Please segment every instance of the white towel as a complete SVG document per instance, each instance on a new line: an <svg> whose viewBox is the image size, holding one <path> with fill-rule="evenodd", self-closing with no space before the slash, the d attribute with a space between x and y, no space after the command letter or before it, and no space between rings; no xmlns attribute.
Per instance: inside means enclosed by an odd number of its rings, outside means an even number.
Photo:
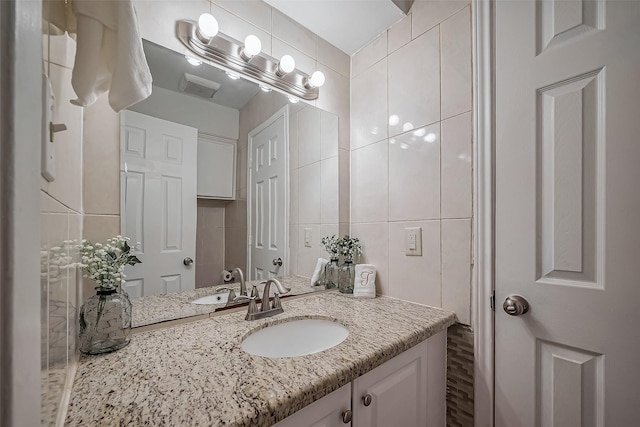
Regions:
<svg viewBox="0 0 640 427"><path fill-rule="evenodd" d="M70 101L75 105L86 106L93 104L102 93L109 91L109 104L117 112L147 98L152 92L152 77L145 57L137 24L135 9L131 0L75 0L72 5L77 18L77 49L72 78L72 85L79 99Z"/></svg>
<svg viewBox="0 0 640 427"><path fill-rule="evenodd" d="M313 274L311 278L311 286L313 286L317 285L321 278L323 277L324 273L324 269L326 265L329 261L325 259L321 258L320 257L317 261Z"/></svg>
<svg viewBox="0 0 640 427"><path fill-rule="evenodd" d="M355 298L375 298L376 294L375 282L376 274L376 267L371 264L357 264L355 267L355 280L353 293Z"/></svg>

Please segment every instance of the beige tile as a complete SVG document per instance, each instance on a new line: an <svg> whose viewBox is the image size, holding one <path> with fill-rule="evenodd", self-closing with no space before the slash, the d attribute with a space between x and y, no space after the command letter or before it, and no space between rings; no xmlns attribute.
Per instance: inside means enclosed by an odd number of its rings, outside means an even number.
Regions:
<svg viewBox="0 0 640 427"><path fill-rule="evenodd" d="M305 166L318 161L321 159L321 111L313 107L307 107L298 112L298 163L299 167Z"/></svg>
<svg viewBox="0 0 640 427"><path fill-rule="evenodd" d="M441 295L440 242L440 221L434 221L389 223L389 273L393 280L390 284L389 295L396 298L437 307L441 306L442 299ZM423 252L422 256L406 256L404 237L404 231L405 227L422 227L422 246Z"/></svg>
<svg viewBox="0 0 640 427"><path fill-rule="evenodd" d="M416 0L413 5L412 10L412 38L415 38L427 31L465 7L470 4L470 0Z"/></svg>
<svg viewBox="0 0 640 427"><path fill-rule="evenodd" d="M321 223L333 223L337 224L339 220L339 166L338 155L321 161L321 197L320 201Z"/></svg>
<svg viewBox="0 0 640 427"><path fill-rule="evenodd" d="M351 233L350 224L347 222L343 222L339 223L339 235L344 236L342 235L348 234L350 235Z"/></svg>
<svg viewBox="0 0 640 427"><path fill-rule="evenodd" d="M61 202L66 206L77 212L82 212L82 108L71 104L68 100L75 99L75 94L71 86L71 70L55 64L50 64L50 78L55 99L55 123L63 123L67 126L67 130L55 134L53 145L56 158L55 173L55 180L49 184L48 191L50 195Z"/></svg>
<svg viewBox="0 0 640 427"><path fill-rule="evenodd" d="M376 283L376 292L380 295L389 295L390 284L389 265L388 261L389 257L389 232L388 223L384 222L376 223L352 223L350 228L352 236L359 238L363 249L363 254L356 263L366 263L375 265L377 270ZM393 277L393 281L397 280Z"/></svg>
<svg viewBox="0 0 640 427"><path fill-rule="evenodd" d="M298 262L299 250L298 246L299 242L298 231L298 224L289 224L289 258L288 262L289 268L289 273L294 275L298 274Z"/></svg>
<svg viewBox="0 0 640 427"><path fill-rule="evenodd" d="M135 2L140 34L142 38L163 46L178 52L184 52L184 47L180 41L175 37L175 21L184 19L197 21L201 13L210 12L211 6L208 0L182 0L178 2L169 1L147 0L139 0ZM229 25L226 21L228 16L234 16L229 13L216 6L216 10L213 13L219 23L221 31L234 37L229 31ZM241 21L238 17L234 19ZM224 13L217 13L222 10Z"/></svg>
<svg viewBox="0 0 640 427"><path fill-rule="evenodd" d="M309 75L311 75L317 68L316 59L303 53L299 50L291 46L285 42L277 38L273 37L272 40L272 56L277 59L278 59L285 55L291 55L295 60L295 68Z"/></svg>
<svg viewBox="0 0 640 427"><path fill-rule="evenodd" d="M340 50L323 39L319 37L318 40L318 54L317 58L318 62L323 64L342 75L346 77L350 77L350 56Z"/></svg>
<svg viewBox="0 0 640 427"><path fill-rule="evenodd" d="M84 212L88 214L120 215L120 139L119 116L109 107L107 95L103 95L92 105L84 109L83 146L82 150L83 160L83 196Z"/></svg>
<svg viewBox="0 0 640 427"><path fill-rule="evenodd" d="M268 55L271 55L271 34L244 20L222 8L213 3L211 6L211 13L217 18L219 25L219 31L241 42L250 34L256 35L260 39L262 47L262 51Z"/></svg>
<svg viewBox="0 0 640 427"><path fill-rule="evenodd" d="M351 80L351 136L350 141L351 149L356 149L375 142L383 140L387 137L388 116L387 95L387 60L384 59Z"/></svg>
<svg viewBox="0 0 640 427"><path fill-rule="evenodd" d="M350 152L347 150L340 149L338 157L339 167L339 221L342 223L348 223L350 219Z"/></svg>
<svg viewBox="0 0 640 427"><path fill-rule="evenodd" d="M338 115L339 125L339 145L344 148L349 148L350 122L350 82L349 78L341 75L322 64L318 64L318 70L324 73L326 79L325 83L320 89L319 97L316 102L317 107L327 112Z"/></svg>
<svg viewBox="0 0 640 427"><path fill-rule="evenodd" d="M471 26L470 7L466 7L441 24L442 85L441 106L443 119L471 110L472 97L471 42Z"/></svg>
<svg viewBox="0 0 640 427"><path fill-rule="evenodd" d="M352 73L352 78L359 75L373 65L387 56L387 33L385 31L362 48L351 57Z"/></svg>
<svg viewBox="0 0 640 427"><path fill-rule="evenodd" d="M299 168L299 224L319 224L321 219L321 172L320 161L310 165Z"/></svg>
<svg viewBox="0 0 640 427"><path fill-rule="evenodd" d="M439 45L439 32L435 28L394 52L388 57L389 105L389 135L392 136L408 130L430 124L440 120L440 68Z"/></svg>
<svg viewBox="0 0 640 427"><path fill-rule="evenodd" d="M298 274L307 277L311 277L318 258L322 255L320 246L321 232L321 228L319 224L300 224L298 231ZM305 229L311 229L311 240L310 247L305 245Z"/></svg>
<svg viewBox="0 0 640 427"><path fill-rule="evenodd" d="M229 227L225 228L225 269L230 270L236 267L239 267L246 271L247 260L246 256L247 252L247 228L246 225L241 227Z"/></svg>
<svg viewBox="0 0 640 427"><path fill-rule="evenodd" d="M299 153L298 123L298 117L297 113L290 113L289 120L289 162L290 170L298 169L299 165L298 161Z"/></svg>
<svg viewBox="0 0 640 427"><path fill-rule="evenodd" d="M290 171L289 180L290 183L289 194L290 207L289 222L292 225L297 225L299 222L299 169L294 169Z"/></svg>
<svg viewBox="0 0 640 427"><path fill-rule="evenodd" d="M470 112L442 121L441 165L442 169L441 174L441 218L470 218L472 214L472 118Z"/></svg>
<svg viewBox="0 0 640 427"><path fill-rule="evenodd" d="M385 140L351 152L351 219L352 223L388 221L388 146Z"/></svg>
<svg viewBox="0 0 640 427"><path fill-rule="evenodd" d="M240 190L247 188L247 161L248 163L247 154L247 150L239 150L237 154L237 184L236 193ZM236 194L236 198L242 198L237 194Z"/></svg>
<svg viewBox="0 0 640 427"><path fill-rule="evenodd" d="M272 35L284 41L313 58L317 58L317 51L318 37L313 33L296 22L292 20L277 10L272 9Z"/></svg>
<svg viewBox="0 0 640 427"><path fill-rule="evenodd" d="M440 124L436 123L389 139L389 217L390 221L409 220L438 219L440 215Z"/></svg>
<svg viewBox="0 0 640 427"><path fill-rule="evenodd" d="M471 219L461 220L442 220L442 307L456 313L460 323L470 324L471 264Z"/></svg>
<svg viewBox="0 0 640 427"><path fill-rule="evenodd" d="M241 18L259 27L267 32L271 33L271 7L266 3L262 1L248 1L226 0L212 0L212 2Z"/></svg>
<svg viewBox="0 0 640 427"><path fill-rule="evenodd" d="M325 159L337 156L338 154L339 140L338 119L337 115L323 111L321 113L321 159Z"/></svg>
<svg viewBox="0 0 640 427"><path fill-rule="evenodd" d="M60 35L51 35L49 38L49 61L54 64L67 68L72 69L75 61L76 43L67 33Z"/></svg>
<svg viewBox="0 0 640 427"><path fill-rule="evenodd" d="M411 41L411 14L409 14L399 22L393 25L388 31L388 54L396 50Z"/></svg>
<svg viewBox="0 0 640 427"><path fill-rule="evenodd" d="M95 242L103 242L110 238L120 234L120 219L119 215L84 215L83 238Z"/></svg>

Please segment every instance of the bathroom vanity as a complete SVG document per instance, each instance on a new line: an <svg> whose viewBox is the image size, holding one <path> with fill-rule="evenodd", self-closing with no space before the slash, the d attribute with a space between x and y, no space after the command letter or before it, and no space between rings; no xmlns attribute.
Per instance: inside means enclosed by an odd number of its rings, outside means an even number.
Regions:
<svg viewBox="0 0 640 427"><path fill-rule="evenodd" d="M455 322L455 315L447 311L384 297L366 300L331 291L283 301L284 313L264 320L245 321L246 308L167 328L135 334L129 346L115 353L81 359L76 376L66 420L67 425L223 425L246 426L306 426L323 420L329 425L368 426L378 421L379 425L444 425L446 328ZM346 327L350 333L343 342L324 351L297 357L273 358L254 356L242 350L241 341L258 330L276 324L309 318L330 320Z"/></svg>

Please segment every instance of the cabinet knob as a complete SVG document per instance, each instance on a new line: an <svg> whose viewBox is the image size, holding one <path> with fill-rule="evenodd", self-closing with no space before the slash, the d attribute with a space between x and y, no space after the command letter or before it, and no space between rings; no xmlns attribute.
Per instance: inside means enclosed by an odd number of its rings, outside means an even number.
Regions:
<svg viewBox="0 0 640 427"><path fill-rule="evenodd" d="M369 394L367 394L362 397L362 401L365 407L367 407L371 405L372 401L372 396Z"/></svg>
<svg viewBox="0 0 640 427"><path fill-rule="evenodd" d="M352 412L351 410L347 410L342 413L342 422L346 424L351 422L352 420Z"/></svg>

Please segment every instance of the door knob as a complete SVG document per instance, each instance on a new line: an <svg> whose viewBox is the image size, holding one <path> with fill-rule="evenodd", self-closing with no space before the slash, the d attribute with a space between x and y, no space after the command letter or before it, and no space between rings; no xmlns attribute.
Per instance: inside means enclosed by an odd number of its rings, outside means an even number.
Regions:
<svg viewBox="0 0 640 427"><path fill-rule="evenodd" d="M371 405L372 401L372 396L369 394L367 394L362 397L362 401L365 407L367 407Z"/></svg>
<svg viewBox="0 0 640 427"><path fill-rule="evenodd" d="M279 258L273 260L272 263L275 266L277 266L281 267L283 265L283 261L282 258L279 257Z"/></svg>
<svg viewBox="0 0 640 427"><path fill-rule="evenodd" d="M185 266L189 266L193 264L193 259L189 257L185 257L187 258L184 258L183 263Z"/></svg>
<svg viewBox="0 0 640 427"><path fill-rule="evenodd" d="M508 314L512 316L519 316L525 314L529 311L529 304L527 300L523 297L518 295L509 295L505 300L503 307L504 311Z"/></svg>
<svg viewBox="0 0 640 427"><path fill-rule="evenodd" d="M343 412L342 413L342 422L346 424L351 422L352 420L352 412L351 410L347 410Z"/></svg>

